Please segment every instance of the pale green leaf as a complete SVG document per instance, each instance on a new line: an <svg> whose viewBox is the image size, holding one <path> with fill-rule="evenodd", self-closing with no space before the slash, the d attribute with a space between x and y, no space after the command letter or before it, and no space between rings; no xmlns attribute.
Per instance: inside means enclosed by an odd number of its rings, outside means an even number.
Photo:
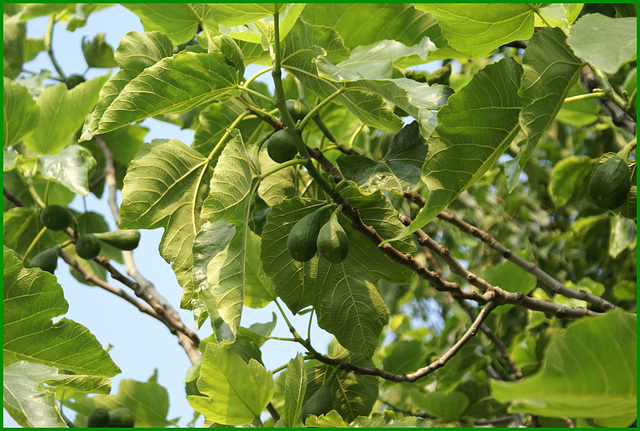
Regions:
<svg viewBox="0 0 640 431"><path fill-rule="evenodd" d="M249 277L254 284L268 281L258 271L259 267L248 268L246 256L248 248L255 247L259 249L259 243L252 237L253 233L248 229L251 203L257 187L257 174L249 162L249 158L244 144L238 133L234 131L234 136L226 145L217 163L210 182L209 193L203 204L201 217L212 222L223 221L231 223L235 226L235 234L223 250L211 258L207 266L207 288L197 287L196 294L205 305L212 319L212 326L218 341L226 340L231 342L235 339L243 305L244 289ZM252 256L257 251L253 249Z"/></svg>
<svg viewBox="0 0 640 431"><path fill-rule="evenodd" d="M540 12L545 17L546 21L551 23L555 27L568 28L575 22L583 8L584 4L580 3L569 4L566 3L562 4L546 4L541 7ZM535 18L535 27L546 27L547 25L536 13Z"/></svg>
<svg viewBox="0 0 640 431"><path fill-rule="evenodd" d="M141 382L129 379L124 379L120 381L117 394L113 395L99 395L78 400L74 402L65 402L65 407L69 407L77 412L74 424L79 427L86 427L88 413L97 408L105 408L110 411L119 408L125 408L131 411L135 419L135 427L153 427L158 428L163 427L176 426L178 419L171 420L167 419L169 408L169 394L167 389L157 383L157 369L147 382Z"/></svg>
<svg viewBox="0 0 640 431"><path fill-rule="evenodd" d="M298 190L303 190L305 184L310 181L309 175L305 170L292 166L280 170L264 178L260 183L258 190L259 195L271 208L284 200L296 196ZM260 153L259 157L261 169L263 173L269 172L277 167L279 164L271 159L265 148Z"/></svg>
<svg viewBox="0 0 640 431"><path fill-rule="evenodd" d="M502 45L515 40L527 40L532 36L534 28L534 11L526 4L448 4L444 3L432 4L417 3L415 7L437 17L439 27L442 29L442 35L449 43L451 47L473 58L478 58L488 55Z"/></svg>
<svg viewBox="0 0 640 431"><path fill-rule="evenodd" d="M636 45L637 35L637 21L636 17L618 18L611 18L596 13L586 15L581 18L570 28L567 42L579 57L583 58L593 66L611 74L615 73L623 63L636 58L637 49Z"/></svg>
<svg viewBox="0 0 640 431"><path fill-rule="evenodd" d="M123 36L114 54L115 59L120 69L117 73L112 76L103 87L100 93L99 99L89 124L83 132L82 139L87 141L96 132L101 118L106 110L123 90L125 86L145 69L155 64L162 59L173 55L173 45L167 35L159 32L152 32L140 33L133 31Z"/></svg>
<svg viewBox="0 0 640 431"><path fill-rule="evenodd" d="M210 8L216 12L223 12L222 18L215 12L216 19L223 19L219 27L221 33L229 35L235 39L249 44L258 50L258 56L267 55L269 41L273 41L273 4L210 4ZM299 3L283 4L279 9L279 25L280 41L284 39L295 24L306 5ZM251 19L251 16L262 15L261 19ZM250 14L244 15L243 10L250 9Z"/></svg>
<svg viewBox="0 0 640 431"><path fill-rule="evenodd" d="M67 312L68 305L63 296L62 289L54 276L37 268L24 268L21 262L15 258L10 250L4 250L3 275L4 293L3 362L5 366L23 360L55 367L83 375L112 377L120 372L119 368L114 364L107 352L103 350L96 338L82 325L64 318L54 323L50 320Z"/></svg>
<svg viewBox="0 0 640 431"><path fill-rule="evenodd" d="M96 162L89 151L78 145L73 145L63 149L57 154L48 156L46 155L40 156L38 160L38 168L44 177L53 179L59 182L72 191L83 196L87 195L89 191L88 177L88 173L96 166Z"/></svg>
<svg viewBox="0 0 640 431"><path fill-rule="evenodd" d="M378 344L378 337L387 320L388 312L376 286L379 279L386 279L400 283L408 282L411 278L411 273L382 254L378 248L360 233L352 229L344 218L339 219L349 238L349 252L346 259L337 265L317 256L306 262L297 262L290 257L287 250L287 238L294 224L303 217L317 209L324 203L294 198L273 206L263 230L263 244L262 259L266 274L272 278L276 292L294 313L311 304L317 310L319 326L335 335L339 342L350 350L370 357ZM362 196L355 188L341 190L342 195L360 211L360 215L366 225L373 225L383 238L397 235L402 229L396 212L379 191L369 196ZM409 241L392 244L404 253L416 250Z"/></svg>
<svg viewBox="0 0 640 431"><path fill-rule="evenodd" d="M300 418L307 385L307 375L302 355L298 353L295 358L291 359L288 364L285 379L284 406L282 417L284 427L289 428L301 426Z"/></svg>
<svg viewBox="0 0 640 431"><path fill-rule="evenodd" d="M375 42L385 40L394 40L409 46L420 43L426 35L439 47L446 45L446 41L442 38L440 30L434 17L415 8L412 4L391 3L387 4L365 3L352 4L344 3L312 3L305 6L304 17L306 23L334 28L344 41L345 46L351 49L361 45L369 45Z"/></svg>
<svg viewBox="0 0 640 431"><path fill-rule="evenodd" d="M219 3L212 3L209 7L216 21L221 24L227 26L237 26L255 21L274 14L274 4L270 3L229 3L225 4ZM279 12L283 10L286 5L280 5Z"/></svg>
<svg viewBox="0 0 640 431"><path fill-rule="evenodd" d="M493 395L500 403L511 403L510 411L522 412L550 417L593 418L612 418L636 415L637 373L637 352L636 317L617 309L601 316L584 318L571 323L568 327L549 341L539 372L519 382L491 381Z"/></svg>
<svg viewBox="0 0 640 431"><path fill-rule="evenodd" d="M588 99L584 100L573 101L562 105L556 116L556 119L568 125L583 126L589 125L597 121L600 108L598 102L593 99ZM578 82L569 91L566 96L569 97L586 94L586 91L582 84Z"/></svg>
<svg viewBox="0 0 640 431"><path fill-rule="evenodd" d="M134 78L129 81L106 109L100 119L97 133L104 133L137 121L163 113L176 113L188 111L202 104L216 100L223 100L238 95L237 85L241 77L238 70L228 64L224 55L218 52L202 53L181 52L172 57L165 58L147 68Z"/></svg>
<svg viewBox="0 0 640 431"><path fill-rule="evenodd" d="M415 428L432 427L432 425L423 418L415 416L404 416L398 420L394 411L390 410L384 410L383 413L373 413L367 417L363 416L358 416L350 425L350 427L361 428L378 428L382 427L405 428Z"/></svg>
<svg viewBox="0 0 640 431"><path fill-rule="evenodd" d="M366 195L381 189L392 190L399 194L412 190L420 180L422 172L421 168L427 153L428 147L420 133L418 123L414 122L406 126L397 134L393 138L386 154L379 162L360 155L344 155L337 158L337 163L344 178L355 182Z"/></svg>
<svg viewBox="0 0 640 431"><path fill-rule="evenodd" d="M592 167L591 158L587 156L570 156L558 162L554 167L551 174L551 179L549 183L549 194L554 204L557 207L564 206L578 188L584 187L588 180Z"/></svg>
<svg viewBox="0 0 640 431"><path fill-rule="evenodd" d="M146 229L165 228L159 247L160 254L167 262L171 262L179 284L184 288L180 307L193 308L194 289L191 271L193 264L192 246L194 238L204 222L200 218L200 208L208 190L208 182L211 172L204 156L175 139L155 145L144 144L137 158L130 163L124 182L119 227L125 229Z"/></svg>
<svg viewBox="0 0 640 431"><path fill-rule="evenodd" d="M185 43L194 38L199 24L205 24L210 31L216 32L217 26L208 4L188 4L184 3L166 4L135 4L125 3L124 6L139 17L142 22L145 32L157 31L167 34L174 44L180 44Z"/></svg>
<svg viewBox="0 0 640 431"><path fill-rule="evenodd" d="M519 92L522 102L522 110L520 116L520 123L526 137L516 158L507 162L505 168L509 189L513 190L524 167L537 145L538 141L551 123L563 104L565 98L577 79L584 64L572 52L566 44L566 37L562 30L555 28L543 28L531 37L523 58L523 73Z"/></svg>
<svg viewBox="0 0 640 431"><path fill-rule="evenodd" d="M637 240L637 232L636 223L630 219L618 216L611 217L611 230L609 246L609 255L614 259L620 255L624 250L628 249L635 252Z"/></svg>
<svg viewBox="0 0 640 431"><path fill-rule="evenodd" d="M40 154L55 154L67 145L75 133L82 125L86 117L95 107L101 89L110 75L105 75L80 84L69 91L65 84L46 87L37 99L37 103L40 109L40 116L36 127L33 132L24 138L24 144L32 150Z"/></svg>
<svg viewBox="0 0 640 431"><path fill-rule="evenodd" d="M246 340L251 342L258 346L260 346L266 342L275 328L277 321L276 314L272 312L272 321L264 323L254 323L247 328L239 327L237 338L237 340Z"/></svg>
<svg viewBox="0 0 640 431"><path fill-rule="evenodd" d="M40 108L29 93L26 88L12 80L4 76L3 83L3 148L11 147L20 142L23 137L34 129L38 121Z"/></svg>
<svg viewBox="0 0 640 431"><path fill-rule="evenodd" d="M112 47L105 42L105 37L104 33L98 33L93 39L87 40L83 37L81 45L83 54L88 66L98 68L108 68L117 67L118 65L115 60Z"/></svg>
<svg viewBox="0 0 640 431"><path fill-rule="evenodd" d="M42 382L57 376L56 368L22 361L4 367L3 374L3 402L5 409L20 426L28 428L46 427L51 428L67 428L58 410L55 395L43 388Z"/></svg>
<svg viewBox="0 0 640 431"><path fill-rule="evenodd" d="M191 395L186 398L195 410L203 414L207 420L226 425L243 425L249 423L259 416L271 399L274 392L274 385L272 373L268 371L258 362L251 359L248 364L236 354L213 343L208 343L205 350L201 367L200 376L197 382L197 387L204 396Z"/></svg>
<svg viewBox="0 0 640 431"><path fill-rule="evenodd" d="M359 91L379 96L402 109L418 121L423 137L428 138L437 124L435 110L446 104L448 96L453 92L449 87L438 85L429 86L407 78L387 79L365 79L357 72L335 66L324 58L316 59L320 75L337 80L347 88L349 92L354 91Z"/></svg>
<svg viewBox="0 0 640 431"><path fill-rule="evenodd" d="M312 63L319 57L326 57L329 62L334 63L348 58L348 51L339 35L331 28L310 25L299 20L285 40L286 49L283 55L282 65L286 72L295 76L306 88L311 89L322 98L327 97L338 90L341 85L318 76L316 66ZM360 91L350 91L338 96L335 100L347 108L362 121L373 127L388 129L398 132L402 126L402 121L396 116L380 97L374 94Z"/></svg>
<svg viewBox="0 0 640 431"><path fill-rule="evenodd" d="M305 423L305 427L330 428L344 428L348 427L348 425L336 410L331 410L326 414L318 416L314 415L310 415L306 418Z"/></svg>
<svg viewBox="0 0 640 431"><path fill-rule="evenodd" d="M414 219L413 223L402 234L407 235L422 227L449 204L463 191L479 179L505 151L520 128L518 120L521 106L517 91L519 87L522 70L520 65L509 57L497 63L488 66L476 74L470 83L449 98L448 104L441 108L438 114L438 125L428 141L429 151L424 165L422 178L429 190L429 197L426 205Z"/></svg>
<svg viewBox="0 0 640 431"><path fill-rule="evenodd" d="M465 393L457 391L447 393L438 391L425 393L414 390L410 392L412 401L421 409L430 415L442 418L446 420L453 421L457 420L465 410L469 404L469 399Z"/></svg>
<svg viewBox="0 0 640 431"><path fill-rule="evenodd" d="M3 20L3 76L14 80L21 72L24 59L26 30L25 23L20 23L13 17L6 20L6 14Z"/></svg>
<svg viewBox="0 0 640 431"><path fill-rule="evenodd" d="M245 251L245 268L244 305L251 308L263 308L276 298L272 283L264 271L262 262L260 258L261 246L261 237L252 231L249 231Z"/></svg>

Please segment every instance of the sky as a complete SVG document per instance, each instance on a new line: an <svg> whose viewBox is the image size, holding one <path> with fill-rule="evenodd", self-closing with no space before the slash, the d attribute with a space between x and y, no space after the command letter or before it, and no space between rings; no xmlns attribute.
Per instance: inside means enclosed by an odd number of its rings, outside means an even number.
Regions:
<svg viewBox="0 0 640 431"><path fill-rule="evenodd" d="M146 381L158 368L158 383L168 389L170 405L168 419L180 417L179 425L184 426L193 418L193 411L186 399L183 382L190 362L174 336L160 322L141 312L120 298L97 287L90 287L77 282L70 274L66 264L59 259L56 274L70 308L65 316L87 327L104 347L114 346L108 353L123 372L112 379L112 394L117 393L118 384L123 379ZM142 32L143 28L138 18L119 4L90 15L86 26L71 32L66 31L66 23L59 23L54 26L53 49L64 75L83 74L87 67L81 49L82 36L93 38L98 33L105 33L106 42L115 50L122 36L132 30ZM194 329L192 313L187 310L179 310L181 289L169 264L160 257L158 247L163 230L141 230L140 246L132 253L138 269L179 312L182 320L190 328ZM298 352L303 352L303 348L296 343L268 340L262 348L263 363L268 370L272 370L288 362ZM241 325L247 327L253 323L272 321L272 312L276 313L278 323L272 336L290 337L289 331L274 303L261 310L244 308ZM181 130L176 126L154 120L145 120L142 124L150 129L144 142L157 138L171 138L180 140L188 145L193 141L194 130ZM101 201L91 194L84 198L78 196L69 206L82 213L86 204L87 210L103 214L111 229L116 227L107 204L106 190ZM55 71L47 55L43 51L31 62L25 64L23 69L35 72L45 69ZM39 37L44 35L48 18L43 17L27 21L27 37ZM315 325L312 336L315 347L324 353L332 336ZM301 334L306 334L308 315L295 317L287 310L288 317ZM88 79L108 73L109 69L90 69L84 77ZM201 339L212 334L209 319L197 333ZM18 426L4 409L3 418L5 427ZM247 78L263 68L262 66L248 66L246 74ZM128 291L127 287L108 277L108 283ZM261 78L268 83L271 75L266 73ZM122 274L127 274L123 266L115 264ZM73 418L73 412L67 410L65 414ZM122 202L118 191L117 202ZM49 80L48 85L57 83Z"/></svg>

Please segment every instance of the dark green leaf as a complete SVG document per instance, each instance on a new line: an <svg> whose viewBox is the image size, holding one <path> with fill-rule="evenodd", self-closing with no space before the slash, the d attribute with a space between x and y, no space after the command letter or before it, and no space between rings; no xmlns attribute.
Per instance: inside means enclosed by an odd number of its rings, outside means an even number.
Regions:
<svg viewBox="0 0 640 431"><path fill-rule="evenodd" d="M98 68L108 68L117 67L118 65L115 60L113 52L113 48L106 43L104 37L104 33L98 33L93 39L86 41L84 36L82 40L82 50L88 66Z"/></svg>

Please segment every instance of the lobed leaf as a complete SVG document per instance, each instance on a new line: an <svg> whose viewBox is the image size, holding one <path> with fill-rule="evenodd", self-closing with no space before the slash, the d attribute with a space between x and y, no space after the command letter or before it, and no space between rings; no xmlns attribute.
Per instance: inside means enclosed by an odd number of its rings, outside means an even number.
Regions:
<svg viewBox="0 0 640 431"><path fill-rule="evenodd" d="M637 372L637 352L636 317L617 309L603 315L575 321L549 342L539 371L519 382L491 382L493 396L500 402L511 402L510 411L523 412L551 417L592 418L599 419L636 416Z"/></svg>
<svg viewBox="0 0 640 431"><path fill-rule="evenodd" d="M62 289L54 276L37 268L24 268L21 262L14 257L11 250L4 250L3 273L4 294L3 299L4 312L3 329L3 361L5 366L10 365L22 360L54 367L82 375L111 377L119 373L120 369L114 364L107 352L103 350L96 338L83 326L73 321L64 318L54 323L50 320L67 312L68 305L63 296Z"/></svg>
<svg viewBox="0 0 640 431"><path fill-rule="evenodd" d="M510 191L516 186L519 176L545 130L547 129L561 108L568 93L577 80L583 65L566 44L566 35L559 29L543 28L531 37L523 58L523 73L519 92L522 102L522 110L520 116L520 124L526 135L524 142L516 158L505 163L505 170Z"/></svg>
<svg viewBox="0 0 640 431"><path fill-rule="evenodd" d="M3 148L9 148L20 142L23 137L32 131L38 123L40 107L33 99L25 87L4 76L3 81Z"/></svg>

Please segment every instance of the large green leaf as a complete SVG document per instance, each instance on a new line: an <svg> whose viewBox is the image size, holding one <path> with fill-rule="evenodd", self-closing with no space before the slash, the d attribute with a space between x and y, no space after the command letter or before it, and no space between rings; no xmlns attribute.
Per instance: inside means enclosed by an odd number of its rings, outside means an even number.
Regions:
<svg viewBox="0 0 640 431"><path fill-rule="evenodd" d="M274 14L274 4L264 3L265 4L257 3L252 4L248 3L231 3L225 4L216 3L208 5L217 22L226 26L241 26ZM283 10L286 5L280 5L279 12Z"/></svg>
<svg viewBox="0 0 640 431"><path fill-rule="evenodd" d="M18 143L23 137L34 129L38 121L40 108L33 99L26 88L12 80L4 76L3 81L3 148L8 148Z"/></svg>
<svg viewBox="0 0 640 431"><path fill-rule="evenodd" d="M333 366L325 364L317 364L307 369L307 393L305 397L305 402L323 385L329 385L332 399L332 406L345 421L349 422L362 415L368 416L378 396L378 377L363 375L352 372L348 372ZM348 352L342 345L336 344L329 356L363 367L374 367L373 362L369 359L364 358L358 354Z"/></svg>
<svg viewBox="0 0 640 431"><path fill-rule="evenodd" d="M314 61L319 57L324 57L332 63L344 60L348 57L348 51L339 35L332 28L310 25L301 20L293 28L285 41L286 48L283 54L282 65L285 70L295 76L307 88L312 90L321 97L326 97L337 91L342 86L338 83L319 77ZM336 100L352 112L361 120L370 126L398 131L402 128L402 121L391 110L380 97L374 94L354 90L340 95Z"/></svg>
<svg viewBox="0 0 640 431"><path fill-rule="evenodd" d="M409 46L419 43L426 36L439 47L445 46L446 42L441 36L436 20L433 16L415 9L414 5L393 3L389 4L363 3L354 4L340 3L313 3L306 6L304 13L304 20L311 24L334 28L344 41L345 46L351 49L361 45L369 45L380 40L394 40Z"/></svg>
<svg viewBox="0 0 640 431"><path fill-rule="evenodd" d="M437 124L435 111L446 103L448 96L453 92L449 87L438 85L430 86L407 78L387 79L361 79L364 77L359 72L335 66L325 58L318 58L316 62L321 76L336 80L346 87L349 92L354 91L377 95L402 109L418 121L423 137L428 138Z"/></svg>
<svg viewBox="0 0 640 431"><path fill-rule="evenodd" d="M124 35L115 51L114 56L120 70L110 78L101 90L99 99L87 129L81 139L90 139L97 129L101 118L106 110L124 89L128 82L137 76L145 69L153 65L162 59L173 55L173 45L167 35L159 32L152 32L140 33L133 31Z"/></svg>
<svg viewBox="0 0 640 431"><path fill-rule="evenodd" d="M344 155L337 158L337 163L344 178L355 182L366 195L381 189L392 190L400 194L412 190L420 180L422 172L421 168L428 150L424 140L420 133L418 122L413 122L405 127L397 134L393 138L386 154L379 162L360 155Z"/></svg>
<svg viewBox="0 0 640 431"><path fill-rule="evenodd" d="M178 419L171 420L167 419L169 408L169 393L165 388L157 383L157 369L147 382L141 382L129 379L124 379L119 383L117 395L100 395L88 398L79 399L74 402L69 401L64 404L77 412L74 424L79 427L86 427L87 417L91 411L97 408L105 408L110 411L119 408L126 408L131 411L135 419L135 427L161 427L176 426Z"/></svg>
<svg viewBox="0 0 640 431"><path fill-rule="evenodd" d="M33 132L23 139L24 144L32 150L40 154L55 154L67 145L75 133L82 125L86 117L95 107L101 89L110 75L105 75L80 84L69 91L65 84L45 87L37 100L40 111L38 122Z"/></svg>
<svg viewBox="0 0 640 431"><path fill-rule="evenodd" d="M257 49L259 57L267 54L269 44L273 45L274 35L273 16L274 8L273 4L210 4L210 8L214 11L217 20L222 19L219 29L221 33L229 35L243 44L243 52L250 50ZM291 29L295 24L306 5L298 3L292 4L282 4L279 9L279 32L281 41L286 37Z"/></svg>
<svg viewBox="0 0 640 431"><path fill-rule="evenodd" d="M178 3L174 4L135 4L125 3L124 6L139 17L142 22L145 32L157 31L167 34L174 44L182 44L194 38L199 24L206 24L209 30L216 31L217 26L210 9L207 4L182 4Z"/></svg>
<svg viewBox="0 0 640 431"><path fill-rule="evenodd" d="M303 190L305 184L310 181L310 177L305 170L292 166L280 170L264 178L260 183L258 190L258 194L268 205L272 207L278 204L287 198L291 198L297 195L298 190ZM259 155L260 164L262 172L268 172L276 168L279 164L271 159L266 149L263 149Z"/></svg>
<svg viewBox="0 0 640 431"><path fill-rule="evenodd" d="M214 223L220 221L231 223L235 226L235 233L224 249L211 258L207 266L207 288L198 287L196 291L198 297L205 305L212 319L212 326L218 341L233 341L236 336L242 310L245 285L250 277L255 283L257 272L248 270L245 256L249 247L260 247L248 227L252 199L257 187L257 174L249 162L249 156L238 132L234 130L234 137L226 145L217 163L210 182L210 190L203 204L201 217Z"/></svg>
<svg viewBox="0 0 640 431"><path fill-rule="evenodd" d="M114 364L107 352L103 350L96 338L82 325L64 318L55 323L50 320L67 312L68 305L63 296L62 289L54 276L37 268L24 268L20 261L13 256L12 251L4 250L3 273L4 294L3 299L3 362L5 366L24 360L64 369L76 374L111 377L119 373L120 369Z"/></svg>
<svg viewBox="0 0 640 431"><path fill-rule="evenodd" d="M253 359L247 363L236 354L213 343L207 343L200 370L200 376L197 382L198 389L204 396L191 395L187 396L188 401L195 410L203 414L207 420L226 425L244 425L258 418L273 396L274 388L272 373L266 370L260 363Z"/></svg>
<svg viewBox="0 0 640 431"><path fill-rule="evenodd" d="M60 426L61 419L59 415L56 400L54 393L44 388L43 383L58 389L68 389L79 392L88 392L108 394L111 388L111 382L106 377L71 375L60 373L57 368L24 361L20 361L3 368L4 406L17 423L25 427L44 427L65 426L63 422Z"/></svg>
<svg viewBox="0 0 640 431"><path fill-rule="evenodd" d="M493 164L506 149L519 130L520 99L517 92L519 87L522 70L520 65L510 58L506 58L497 63L488 66L476 74L470 83L449 98L449 102L438 112L438 125L428 142L429 152L423 167L422 179L429 189L429 197L426 205L402 235L407 235L422 227L450 203L463 191L479 179Z"/></svg>
<svg viewBox="0 0 640 431"><path fill-rule="evenodd" d="M370 357L378 344L378 337L387 320L388 314L385 304L376 287L378 280L385 279L406 284L411 278L411 272L387 258L376 246L355 230L341 216L339 219L349 238L349 254L343 262L334 265L318 255L307 262L297 262L290 257L287 251L287 238L294 224L303 217L321 206L322 202L296 198L286 200L272 208L263 230L263 243L262 258L266 274L272 278L276 292L294 313L311 304L317 309L319 326L334 334L340 343L351 350ZM403 229L397 217L397 213L379 191L369 196L363 196L356 189L350 188L341 192L359 211L365 224L374 226L383 238L395 236ZM409 241L392 244L404 253L412 252L415 248Z"/></svg>
<svg viewBox="0 0 640 431"><path fill-rule="evenodd" d="M287 367L285 379L284 406L282 417L284 427L289 428L300 426L301 422L300 418L307 385L307 374L302 355L298 353L295 358L290 360Z"/></svg>
<svg viewBox="0 0 640 431"><path fill-rule="evenodd" d="M637 51L636 43L637 37L637 18L633 17L621 18L610 18L597 13L584 15L570 28L567 42L578 56L582 57L592 65L608 73L614 73L626 62L635 58ZM594 29L597 29L597 37L594 37Z"/></svg>
<svg viewBox="0 0 640 431"><path fill-rule="evenodd" d="M577 80L583 65L580 59L576 58L566 44L566 37L562 30L555 28L543 28L531 37L523 58L523 73L519 92L522 102L522 110L520 116L520 124L527 137L516 158L507 162L505 167L510 191L514 189L522 170L536 147L539 140L562 106L566 96Z"/></svg>
<svg viewBox="0 0 640 431"><path fill-rule="evenodd" d="M523 412L549 417L597 418L635 417L637 402L637 350L636 317L617 309L601 316L584 318L574 322L549 342L539 372L519 382L491 381L493 395L499 402L511 402L510 411Z"/></svg>
<svg viewBox="0 0 640 431"><path fill-rule="evenodd" d="M89 191L88 177L88 173L96 166L96 162L89 151L78 145L73 145L63 149L58 153L54 155L44 155L39 157L38 162L38 168L44 177L53 179L59 182L72 191L83 196L87 195Z"/></svg>
<svg viewBox="0 0 640 431"><path fill-rule="evenodd" d="M99 122L97 133L104 133L137 121L163 113L178 113L188 111L202 104L216 100L223 100L238 95L237 85L242 76L237 68L228 64L226 56L219 52L201 53L181 52L172 57L165 58L144 70L134 78L129 81L105 110Z"/></svg>
<svg viewBox="0 0 640 431"><path fill-rule="evenodd" d="M168 262L172 262L172 267L179 283L184 289L181 301L181 307L193 308L194 288L191 274L193 263L192 246L194 237L204 223L200 218L200 208L208 190L208 183L211 170L201 154L176 140L170 140L163 143L145 144L140 151L137 159L133 160L129 166L124 182L119 227L123 229L152 229L163 227L164 231L159 247L160 254Z"/></svg>
<svg viewBox="0 0 640 431"><path fill-rule="evenodd" d="M442 29L442 36L447 39L451 47L473 58L478 58L489 54L502 45L515 40L528 40L534 32L534 11L528 4L501 4L497 5L483 4L460 4L432 3L428 4L416 3L415 7L437 17L439 27Z"/></svg>

